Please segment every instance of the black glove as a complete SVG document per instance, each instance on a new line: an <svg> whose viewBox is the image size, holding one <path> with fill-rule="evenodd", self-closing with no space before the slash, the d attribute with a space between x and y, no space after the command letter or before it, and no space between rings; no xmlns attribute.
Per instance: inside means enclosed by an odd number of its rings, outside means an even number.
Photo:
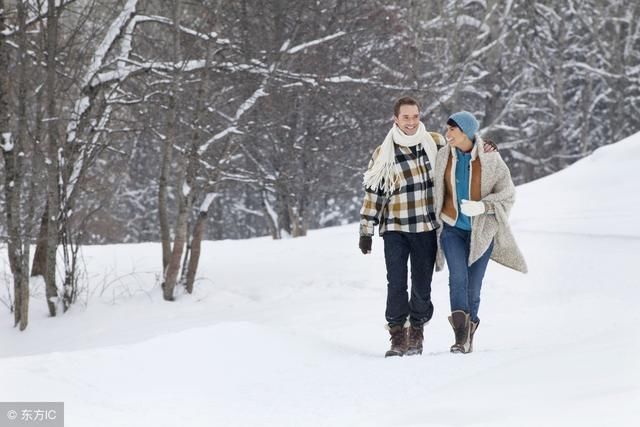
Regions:
<svg viewBox="0 0 640 427"><path fill-rule="evenodd" d="M359 247L363 254L367 254L371 252L372 244L372 240L371 236L360 236L359 243Z"/></svg>

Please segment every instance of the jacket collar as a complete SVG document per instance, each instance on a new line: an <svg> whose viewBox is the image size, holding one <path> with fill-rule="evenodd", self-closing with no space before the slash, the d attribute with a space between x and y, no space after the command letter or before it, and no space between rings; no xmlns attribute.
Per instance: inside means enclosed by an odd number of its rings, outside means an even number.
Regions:
<svg viewBox="0 0 640 427"><path fill-rule="evenodd" d="M476 135L474 145L471 151L471 161L475 161L478 157L482 157L481 152L483 152L484 151L480 148L484 146L484 142L480 136ZM451 152L451 154L457 161L457 152L456 148L450 145L449 147Z"/></svg>

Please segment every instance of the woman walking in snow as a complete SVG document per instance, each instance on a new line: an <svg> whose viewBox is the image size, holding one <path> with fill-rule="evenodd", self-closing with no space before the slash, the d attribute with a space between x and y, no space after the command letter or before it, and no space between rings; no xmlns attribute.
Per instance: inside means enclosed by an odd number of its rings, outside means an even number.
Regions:
<svg viewBox="0 0 640 427"><path fill-rule="evenodd" d="M477 147L483 147L483 141L477 133L479 126L477 119L470 112L462 111L450 116L447 122L446 146L438 152L435 169L435 202L436 218L440 225L438 229L438 252L435 269L441 270L446 259L449 271L449 279L451 314L449 320L454 330L455 342L451 347L451 353L470 353L473 348L473 338L480 321L478 314L482 282L489 259L526 274L527 266L511 232L508 222L508 216L515 199L515 189L509 169L497 151L487 152Z"/></svg>

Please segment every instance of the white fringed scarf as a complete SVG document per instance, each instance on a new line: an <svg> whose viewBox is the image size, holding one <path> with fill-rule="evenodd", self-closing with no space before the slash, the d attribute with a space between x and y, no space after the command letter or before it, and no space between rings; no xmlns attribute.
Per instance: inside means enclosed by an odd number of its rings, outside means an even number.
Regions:
<svg viewBox="0 0 640 427"><path fill-rule="evenodd" d="M437 146L431 135L426 130L424 124L420 122L417 132L413 135L407 135L398 128L395 123L390 130L381 146L373 165L364 173L364 187L376 191L381 188L387 196L392 193L397 188L400 178L396 170L395 152L394 143L404 147L413 147L419 144L422 144L427 154L430 164L434 165L437 152Z"/></svg>

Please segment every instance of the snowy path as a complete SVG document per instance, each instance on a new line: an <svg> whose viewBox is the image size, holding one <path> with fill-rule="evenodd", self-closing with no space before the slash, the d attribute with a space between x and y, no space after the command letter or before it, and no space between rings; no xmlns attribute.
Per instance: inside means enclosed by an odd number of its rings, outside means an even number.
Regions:
<svg viewBox="0 0 640 427"><path fill-rule="evenodd" d="M638 264L640 226L637 221L616 222L601 215L617 207L617 218L627 218L640 208L640 194L623 187L624 204L613 198L592 211L584 211L579 223L568 221L569 216L537 209L566 189L565 182L598 168L598 180L571 188L584 196L609 195L608 177L619 172L618 164L610 160L622 150L638 162L636 145L622 144L598 155L552 177L519 188L520 203L514 212L513 225L531 272L524 276L491 263L486 277L480 314L482 321L472 355L452 355L448 351L453 335L448 324L447 272L434 276L433 295L436 313L426 330L425 355L386 360L382 356L388 345L384 324L385 278L381 238L374 239L374 254L364 257L357 249L357 225L314 231L306 238L278 241L265 238L242 241L207 242L195 294L167 304L155 284L160 247L154 244L85 247L84 253L92 289L88 304L56 319L47 319L41 290L35 289L29 329L22 334L13 329L7 312L0 325L0 401L64 400L67 426L314 426L563 426L636 426L640 391L640 331ZM580 208L566 203L560 207L565 214Z"/></svg>
<svg viewBox="0 0 640 427"><path fill-rule="evenodd" d="M448 354L452 334L446 320L447 302L446 273L436 275L434 285L435 317L427 329L424 356L391 360L381 358L387 346L382 316L384 300L384 272L379 250L370 258L354 253L352 226L314 232L305 240L278 242L261 239L254 241L252 270L232 267L249 246L241 242L211 243L206 252L216 254L210 277L220 276L220 283L203 283L197 297L186 297L174 304L163 303L157 290L138 296L113 306L97 302L66 320L36 319L29 332L38 341L35 356L9 357L3 344L4 359L0 359L0 384L17 384L17 392L2 388L0 400L65 400L68 426L134 425L142 421L159 425L390 425L482 425L493 426L584 425L631 425L632 407L639 395L638 333L628 327L640 321L635 302L638 296L630 254L640 253L640 241L527 233L519 234L532 271L526 277L492 264L486 280L476 352L468 356ZM282 280L267 273L285 252L294 268L291 277ZM222 267L233 270L237 280L225 283ZM18 337L11 348L36 344ZM262 246L280 246L268 256ZM313 255L321 257L324 268L319 270Z"/></svg>

